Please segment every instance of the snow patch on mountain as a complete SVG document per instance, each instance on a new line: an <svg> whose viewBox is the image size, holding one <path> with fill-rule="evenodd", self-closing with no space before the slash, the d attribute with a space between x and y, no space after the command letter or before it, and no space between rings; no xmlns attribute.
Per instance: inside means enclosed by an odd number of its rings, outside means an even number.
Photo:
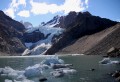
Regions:
<svg viewBox="0 0 120 82"><path fill-rule="evenodd" d="M60 20L60 16L58 15L54 17L52 17L54 18L43 25L45 26L54 27L61 22L58 21Z"/></svg>

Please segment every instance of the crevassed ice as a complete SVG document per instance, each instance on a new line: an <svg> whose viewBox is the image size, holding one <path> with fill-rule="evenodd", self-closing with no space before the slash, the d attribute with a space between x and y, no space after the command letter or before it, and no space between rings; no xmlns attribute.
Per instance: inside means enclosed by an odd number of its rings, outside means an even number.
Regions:
<svg viewBox="0 0 120 82"><path fill-rule="evenodd" d="M36 45L37 46L30 50L25 50L22 55L26 55L26 54L30 53L30 55L40 55L45 53L52 45L52 39L54 35L58 35L62 34L64 30L61 28L51 28L48 26L41 26L39 27L33 28L33 30L29 29L30 31L27 32L31 32L37 29L39 29L40 33L41 31L46 37L47 34L51 34L47 37L49 38L44 39L32 44L30 43L25 43L28 48L32 45Z"/></svg>

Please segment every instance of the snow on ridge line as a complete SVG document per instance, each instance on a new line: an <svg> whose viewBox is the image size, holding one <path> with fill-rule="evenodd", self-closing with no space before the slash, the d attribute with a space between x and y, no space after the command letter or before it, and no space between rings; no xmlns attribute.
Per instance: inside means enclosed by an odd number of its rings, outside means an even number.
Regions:
<svg viewBox="0 0 120 82"><path fill-rule="evenodd" d="M56 16L51 20L53 21L49 23L44 26L54 27L61 22L58 20L60 20L60 16L58 15Z"/></svg>

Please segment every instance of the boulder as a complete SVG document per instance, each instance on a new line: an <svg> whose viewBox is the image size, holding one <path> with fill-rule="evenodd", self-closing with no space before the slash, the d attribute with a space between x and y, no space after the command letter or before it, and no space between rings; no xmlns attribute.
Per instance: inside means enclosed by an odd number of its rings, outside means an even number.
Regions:
<svg viewBox="0 0 120 82"><path fill-rule="evenodd" d="M43 77L44 78L40 78L39 81L40 82L48 81L47 80L47 78Z"/></svg>
<svg viewBox="0 0 120 82"><path fill-rule="evenodd" d="M119 48L112 47L107 51L107 55L111 57L115 57L120 56L120 52Z"/></svg>
<svg viewBox="0 0 120 82"><path fill-rule="evenodd" d="M112 74L112 77L118 78L120 75L120 71L114 71L116 72Z"/></svg>
<svg viewBox="0 0 120 82"><path fill-rule="evenodd" d="M116 78L116 81L120 82L120 76Z"/></svg>
<svg viewBox="0 0 120 82"><path fill-rule="evenodd" d="M94 70L96 69L93 68L89 69L89 71L96 71Z"/></svg>

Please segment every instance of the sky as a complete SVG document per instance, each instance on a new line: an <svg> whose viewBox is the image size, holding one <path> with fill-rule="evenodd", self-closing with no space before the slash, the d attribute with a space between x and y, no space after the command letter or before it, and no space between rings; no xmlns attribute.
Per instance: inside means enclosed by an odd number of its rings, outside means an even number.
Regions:
<svg viewBox="0 0 120 82"><path fill-rule="evenodd" d="M46 22L53 18L54 16L58 15L63 16L67 15L70 11L82 12L89 11L92 15L99 16L103 18L107 18L116 21L120 21L120 0L3 0L1 1L0 10L3 10L5 14L6 14L12 18L18 21L26 21L31 22L34 26L38 26L42 22Z"/></svg>

